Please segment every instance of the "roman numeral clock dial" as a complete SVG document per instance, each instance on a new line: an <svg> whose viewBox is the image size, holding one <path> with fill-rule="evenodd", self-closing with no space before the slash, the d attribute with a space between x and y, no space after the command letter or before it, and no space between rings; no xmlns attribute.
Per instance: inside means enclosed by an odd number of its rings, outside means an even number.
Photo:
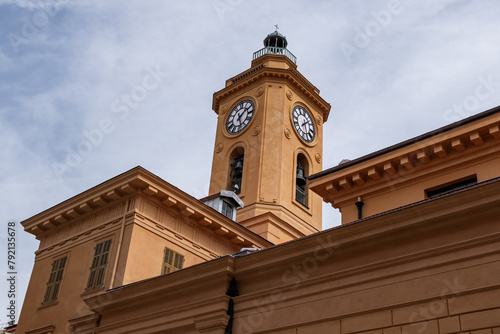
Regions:
<svg viewBox="0 0 500 334"><path fill-rule="evenodd" d="M292 114L293 124L295 129L297 133L305 142L310 143L315 139L315 127L312 118L306 108L299 105L293 108Z"/></svg>
<svg viewBox="0 0 500 334"><path fill-rule="evenodd" d="M229 134L237 134L245 129L252 119L254 114L255 108L253 102L249 100L243 100L236 105L230 112L226 121L226 129Z"/></svg>

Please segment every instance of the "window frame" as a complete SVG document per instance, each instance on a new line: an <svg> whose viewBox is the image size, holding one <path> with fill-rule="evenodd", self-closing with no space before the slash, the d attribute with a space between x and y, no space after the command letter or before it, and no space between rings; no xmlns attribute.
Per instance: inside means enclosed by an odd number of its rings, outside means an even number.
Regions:
<svg viewBox="0 0 500 334"><path fill-rule="evenodd" d="M64 255L52 261L51 269L47 283L42 303L43 306L52 304L58 302L59 294L67 263L68 263L68 255Z"/></svg>
<svg viewBox="0 0 500 334"><path fill-rule="evenodd" d="M229 202L225 200L222 200L221 206L222 204L221 212L222 214L230 219L233 219L233 217L235 209L233 205Z"/></svg>
<svg viewBox="0 0 500 334"><path fill-rule="evenodd" d="M245 154L246 150L243 146L239 146L234 148L229 157L228 165L227 184L227 190L234 191L238 196L242 197L244 193L243 190L244 186L245 164ZM235 173L234 166L237 162L237 160L240 160L242 164L242 168L241 172L238 177L232 173ZM234 187L237 186L237 188Z"/></svg>
<svg viewBox="0 0 500 334"><path fill-rule="evenodd" d="M91 265L89 268L89 273L85 289L85 291L91 291L96 290L104 286L104 282L106 271L107 265L109 262L109 256L111 252L112 238L110 238L96 244L94 248L94 254L91 261Z"/></svg>
<svg viewBox="0 0 500 334"><path fill-rule="evenodd" d="M164 253L162 263L161 275L167 274L183 269L183 265L185 260L185 257L179 253L167 247L164 248Z"/></svg>
<svg viewBox="0 0 500 334"><path fill-rule="evenodd" d="M443 195L465 188L472 186L478 183L477 175L473 175L466 177L462 178L434 187L425 190L425 194L426 198L434 198Z"/></svg>
<svg viewBox="0 0 500 334"><path fill-rule="evenodd" d="M306 179L309 174L309 161L305 154L300 151L295 157L294 181L294 196L293 198L295 202L300 204L304 209L308 210L310 209L309 204L309 191L307 183L302 187L297 184L297 172L300 164L303 171L303 175ZM302 195L303 201L299 200Z"/></svg>

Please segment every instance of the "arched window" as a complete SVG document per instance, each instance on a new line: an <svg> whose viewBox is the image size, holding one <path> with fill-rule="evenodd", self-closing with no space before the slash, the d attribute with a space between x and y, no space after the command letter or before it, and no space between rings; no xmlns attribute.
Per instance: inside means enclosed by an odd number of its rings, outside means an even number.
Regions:
<svg viewBox="0 0 500 334"><path fill-rule="evenodd" d="M308 176L309 168L307 160L303 154L297 154L296 175L295 173L296 181L296 192L295 199L302 204L306 206L308 205L306 178Z"/></svg>
<svg viewBox="0 0 500 334"><path fill-rule="evenodd" d="M230 158L229 164L230 164L229 168L228 183L228 190L232 190L237 194L241 194L242 180L243 172L244 154L244 150L242 147L238 147L231 153Z"/></svg>

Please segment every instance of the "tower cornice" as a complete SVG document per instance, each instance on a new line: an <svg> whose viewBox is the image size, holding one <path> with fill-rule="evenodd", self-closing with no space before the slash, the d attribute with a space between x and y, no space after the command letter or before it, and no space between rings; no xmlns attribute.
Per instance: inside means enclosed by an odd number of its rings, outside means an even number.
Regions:
<svg viewBox="0 0 500 334"><path fill-rule="evenodd" d="M242 90L248 86L257 82L270 78L283 80L294 86L297 90L303 93L309 100L313 104L322 112L323 118L323 122L327 121L331 107L331 105L319 96L319 90L313 85L295 68L281 68L267 67L260 62L248 70L237 75L231 78L226 81L226 87L219 91L214 93L212 109L218 114L220 105L227 97ZM267 55L260 58L269 57L277 57L284 58L283 56Z"/></svg>

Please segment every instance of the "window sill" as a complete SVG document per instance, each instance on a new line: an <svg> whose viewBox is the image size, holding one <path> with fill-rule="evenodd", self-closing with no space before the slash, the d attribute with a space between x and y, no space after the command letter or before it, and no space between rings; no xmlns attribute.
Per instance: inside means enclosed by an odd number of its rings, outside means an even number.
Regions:
<svg viewBox="0 0 500 334"><path fill-rule="evenodd" d="M39 310L52 306L53 306L58 304L58 300L56 300L54 301L45 303L41 305L36 309Z"/></svg>
<svg viewBox="0 0 500 334"><path fill-rule="evenodd" d="M309 215L312 216L311 209L310 207L300 202L295 199L294 198L293 203Z"/></svg>
<svg viewBox="0 0 500 334"><path fill-rule="evenodd" d="M105 290L105 287L103 286L90 290L86 290L79 295L82 296L86 296L92 294L96 292L103 291Z"/></svg>

